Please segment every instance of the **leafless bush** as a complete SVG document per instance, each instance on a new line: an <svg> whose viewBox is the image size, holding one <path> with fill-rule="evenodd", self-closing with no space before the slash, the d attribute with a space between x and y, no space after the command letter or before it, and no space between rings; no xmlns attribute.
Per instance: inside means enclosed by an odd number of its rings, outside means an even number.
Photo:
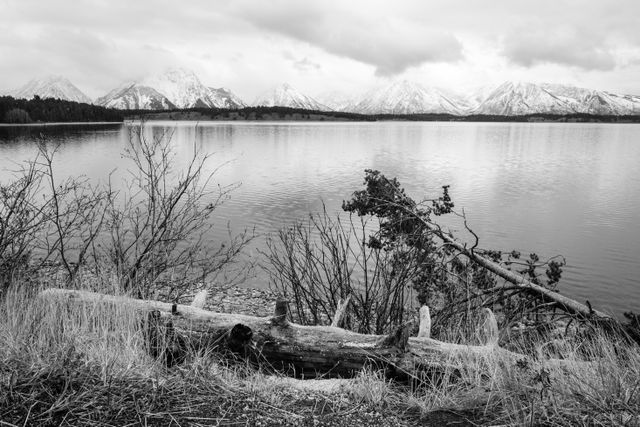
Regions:
<svg viewBox="0 0 640 427"><path fill-rule="evenodd" d="M96 185L92 185L86 177L69 177L61 182L57 182L53 164L54 157L59 148L59 144L52 148L48 147L46 140L41 139L38 146L39 156L36 162L43 174L50 207L45 232L42 238L42 253L48 254L65 269L68 284L73 282L84 265L88 255L103 227L106 213L107 202L110 198L110 192Z"/></svg>
<svg viewBox="0 0 640 427"><path fill-rule="evenodd" d="M44 176L35 162L29 162L16 172L16 177L12 182L0 185L0 294L2 294L13 278L28 268L34 248L33 244L44 229L46 219L49 215L50 205L47 200L39 200L40 190Z"/></svg>
<svg viewBox="0 0 640 427"><path fill-rule="evenodd" d="M413 314L410 307L412 299L411 281L418 272L417 260L407 253L403 263L393 262L391 258L396 255L381 248L372 248L367 245L369 230L376 225L365 218L350 216L345 220L337 216L333 218L324 210L319 214L311 215L307 223L298 222L268 240L266 257L269 261L265 267L269 273L271 286L278 292L291 300L294 321L304 324L320 324L329 322L335 312L339 300L351 295L351 300L344 327L364 333L381 333L404 322Z"/></svg>
<svg viewBox="0 0 640 427"><path fill-rule="evenodd" d="M63 271L69 284L75 281L81 272L89 272L96 281L111 286L115 277L122 291L144 297L151 295L174 300L220 275L229 280L241 280L246 269L232 271L230 278L226 273L253 236L246 231L235 236L229 235L228 241L215 243L208 240L214 212L236 186L223 187L212 185L212 179L218 168L206 173L205 163L211 159L195 150L184 166L177 164L170 142L171 134L165 134L149 139L141 127L134 129L123 157L130 162L129 179L115 190L110 176L108 185L92 185L86 177L74 177L58 180L53 166L58 147L51 147L44 139L40 141L37 158L26 163L11 183L0 186L0 270L5 288L19 269L38 269L44 265Z"/></svg>

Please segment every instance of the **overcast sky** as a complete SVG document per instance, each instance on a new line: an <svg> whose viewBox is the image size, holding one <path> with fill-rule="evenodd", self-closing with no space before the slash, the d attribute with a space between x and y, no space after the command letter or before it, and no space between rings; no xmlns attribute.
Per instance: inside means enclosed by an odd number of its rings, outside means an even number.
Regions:
<svg viewBox="0 0 640 427"><path fill-rule="evenodd" d="M357 93L393 79L409 79L428 85L462 90L509 80L563 83L624 93L640 94L640 0L532 0L429 0L403 1L305 0L161 1L139 0L0 0L0 90L19 87L32 77L61 73L91 97L98 97L124 81L138 79L173 65L193 69L206 85L229 88L248 101L271 86L285 82L313 96L329 91Z"/></svg>

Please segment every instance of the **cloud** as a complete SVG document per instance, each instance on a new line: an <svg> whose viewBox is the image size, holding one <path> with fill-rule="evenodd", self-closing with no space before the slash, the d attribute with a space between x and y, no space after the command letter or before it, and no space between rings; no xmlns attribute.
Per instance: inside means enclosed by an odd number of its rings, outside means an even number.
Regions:
<svg viewBox="0 0 640 427"><path fill-rule="evenodd" d="M505 38L503 53L508 59L516 64L529 67L539 64L549 63L576 67L586 70L613 70L616 65L616 60L611 50L607 45L604 37L588 31L572 28L551 29L542 27L528 31L513 32Z"/></svg>
<svg viewBox="0 0 640 427"><path fill-rule="evenodd" d="M375 14L367 14L356 8L345 9L335 2L328 6L320 7L318 3L279 1L271 1L268 7L257 8L251 3L234 2L235 8L231 12L252 24L259 30L266 31L301 41L320 48L329 53L375 66L377 75L392 75L401 73L410 67L429 62L452 62L462 59L462 44L455 36L444 30Z"/></svg>
<svg viewBox="0 0 640 427"><path fill-rule="evenodd" d="M304 72L309 71L318 70L322 68L320 64L310 60L306 57L303 58L298 60L294 60L294 67L299 70Z"/></svg>
<svg viewBox="0 0 640 427"><path fill-rule="evenodd" d="M99 97L123 80L136 79L174 65L194 69L207 84L229 87L249 98L278 82L287 81L309 94L335 89L360 93L380 83L383 78L410 78L427 85L478 85L503 79L536 80L552 78L565 83L595 84L613 91L619 86L640 88L637 59L640 48L640 3L636 0L616 0L616 7L601 0L538 0L534 2L506 0L403 0L391 3L387 0L192 0L180 3L173 0L0 0L0 60L4 87L17 87L33 77L51 72L68 76L78 87ZM290 51L290 57L283 57L283 50Z"/></svg>

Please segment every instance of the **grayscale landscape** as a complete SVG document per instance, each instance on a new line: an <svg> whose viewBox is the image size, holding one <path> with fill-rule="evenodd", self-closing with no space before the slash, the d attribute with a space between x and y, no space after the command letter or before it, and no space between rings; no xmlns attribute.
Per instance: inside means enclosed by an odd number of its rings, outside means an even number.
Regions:
<svg viewBox="0 0 640 427"><path fill-rule="evenodd" d="M4 0L0 10L0 426L148 426L419 426L640 426L640 36L640 7L633 2L510 1L253 1L133 2Z"/></svg>

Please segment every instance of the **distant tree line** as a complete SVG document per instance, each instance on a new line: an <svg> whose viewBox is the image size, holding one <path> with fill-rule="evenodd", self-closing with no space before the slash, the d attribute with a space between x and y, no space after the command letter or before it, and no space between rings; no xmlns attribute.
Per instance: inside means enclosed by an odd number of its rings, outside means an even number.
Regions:
<svg viewBox="0 0 640 427"><path fill-rule="evenodd" d="M391 120L406 121L455 121L478 122L535 122L539 121L560 122L640 122L640 115L626 115L622 116L608 115L598 115L582 113L567 114L563 115L542 113L510 116L500 115L473 115L461 116L450 114L431 113L417 114L378 114L370 115L345 112L308 110L299 108L251 106L239 109L202 108L176 109L157 111L136 112L136 118L145 117L150 119L159 118L163 118L170 113L170 118L176 120L187 118L189 113L196 113L214 120L219 119L242 120L262 120L275 118L297 120L336 120L359 121L387 121ZM132 113L128 113L127 118L134 118Z"/></svg>
<svg viewBox="0 0 640 427"><path fill-rule="evenodd" d="M15 123L19 124L23 123L44 122L96 122L101 121L114 122L118 122L124 119L126 112L119 110L88 104L49 98L43 99L37 96L29 100L23 99L18 99L8 96L0 96L0 123Z"/></svg>
<svg viewBox="0 0 640 427"><path fill-rule="evenodd" d="M582 113L566 114L541 113L522 115L495 115L477 114L462 116L446 114L427 113L429 114L409 114L405 115L385 114L381 114L370 116L375 120L391 120L414 121L454 121L477 122L603 122L622 123L629 122L640 123L640 115L598 115Z"/></svg>
<svg viewBox="0 0 640 427"><path fill-rule="evenodd" d="M197 107L185 109L177 109L149 112L144 115L148 118L152 118L160 112L163 116L167 113L171 113L173 119L180 119L182 114L197 113L212 119L220 119L257 120L278 118L282 119L289 118L293 120L301 119L306 120L314 119L362 121L376 121L374 116L346 112L311 110L278 106L269 107L261 106L251 106L238 109L224 108L213 108Z"/></svg>

